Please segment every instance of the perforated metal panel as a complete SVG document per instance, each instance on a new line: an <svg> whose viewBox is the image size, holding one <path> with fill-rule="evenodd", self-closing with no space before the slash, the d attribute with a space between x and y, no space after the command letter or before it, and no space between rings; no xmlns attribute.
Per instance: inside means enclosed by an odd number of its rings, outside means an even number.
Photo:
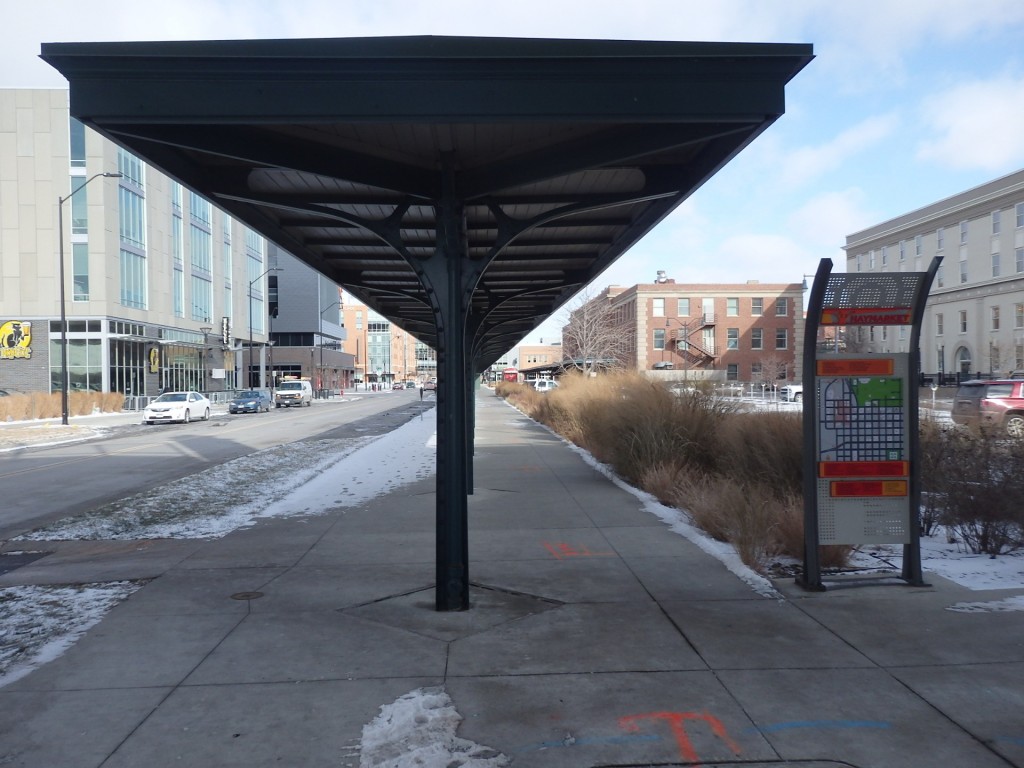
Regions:
<svg viewBox="0 0 1024 768"><path fill-rule="evenodd" d="M829 275L823 301L823 307L843 309L856 308L876 308L909 307L913 305L917 292L926 273L910 273L876 274L865 275L842 273Z"/></svg>

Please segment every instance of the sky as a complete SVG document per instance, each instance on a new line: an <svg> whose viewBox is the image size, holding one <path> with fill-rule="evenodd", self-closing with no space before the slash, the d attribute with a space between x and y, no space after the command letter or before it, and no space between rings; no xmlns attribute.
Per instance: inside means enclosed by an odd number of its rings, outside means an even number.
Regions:
<svg viewBox="0 0 1024 768"><path fill-rule="evenodd" d="M176 0L170 13L148 0L38 0L32 3L7 3L0 33L0 87L67 87L61 75L37 58L41 42L446 35L698 41L812 43L816 58L786 87L787 113L591 284L591 290L653 281L659 269L678 282L798 282L815 271L821 258L832 258L835 271L845 271L844 242L848 235L1024 168L1024 4L1017 0L861 0L856 3L815 0L637 0L613 5L584 0L519 0L514 3L482 3L477 0L436 0L430 3L384 0ZM558 315L527 337L529 342L558 337Z"/></svg>

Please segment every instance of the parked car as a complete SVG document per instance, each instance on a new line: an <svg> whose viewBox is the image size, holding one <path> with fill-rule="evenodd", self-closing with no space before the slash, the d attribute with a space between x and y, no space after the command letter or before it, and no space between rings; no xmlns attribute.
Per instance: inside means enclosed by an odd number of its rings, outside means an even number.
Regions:
<svg viewBox="0 0 1024 768"><path fill-rule="evenodd" d="M283 382L275 389L274 402L276 408L307 405L311 407L312 399L312 388L310 382L306 380L289 380Z"/></svg>
<svg viewBox="0 0 1024 768"><path fill-rule="evenodd" d="M229 413L233 414L238 413L248 413L269 412L271 405L271 400L270 396L266 391L260 390L240 391L228 404Z"/></svg>
<svg viewBox="0 0 1024 768"><path fill-rule="evenodd" d="M153 424L159 422L177 422L188 423L194 419L209 420L211 411L211 401L200 393L193 391L176 391L174 392L165 392L147 405L143 413L143 424Z"/></svg>
<svg viewBox="0 0 1024 768"><path fill-rule="evenodd" d="M437 390L437 385L435 381L429 381L424 383L422 388L427 391L432 390Z"/></svg>
<svg viewBox="0 0 1024 768"><path fill-rule="evenodd" d="M549 379L543 379L539 380L536 380L533 384L534 389L539 392L549 392L557 388L559 385L557 381Z"/></svg>
<svg viewBox="0 0 1024 768"><path fill-rule="evenodd" d="M803 389L802 384L793 384L782 387L779 391L780 393L780 399L784 401L791 402L801 403L803 399Z"/></svg>
<svg viewBox="0 0 1024 768"><path fill-rule="evenodd" d="M401 382L394 382L392 386L392 390L403 390L405 389L405 385Z"/></svg>
<svg viewBox="0 0 1024 768"><path fill-rule="evenodd" d="M997 379L995 380L975 380L963 382L959 387L955 396L951 414L953 420L956 424L1002 430L1009 436L1019 438L1024 437L1024 379Z"/></svg>

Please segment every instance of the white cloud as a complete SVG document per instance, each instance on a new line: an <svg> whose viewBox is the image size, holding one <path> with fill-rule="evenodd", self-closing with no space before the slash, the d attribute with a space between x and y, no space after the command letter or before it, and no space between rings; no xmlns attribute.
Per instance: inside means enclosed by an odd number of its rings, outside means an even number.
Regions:
<svg viewBox="0 0 1024 768"><path fill-rule="evenodd" d="M794 211L788 218L787 222L791 231L809 246L821 248L821 256L836 259L847 235L871 225L877 220L878 214L866 209L867 194L857 187L843 190L830 191L810 199ZM838 262L834 269L844 269Z"/></svg>
<svg viewBox="0 0 1024 768"><path fill-rule="evenodd" d="M805 184L838 169L851 159L882 142L896 131L899 125L899 118L893 113L870 117L841 132L826 143L802 147L778 158L780 177L786 183L795 186Z"/></svg>
<svg viewBox="0 0 1024 768"><path fill-rule="evenodd" d="M919 144L918 159L957 169L978 169L993 173L1011 170L1024 162L1024 133L1020 130L1024 122L1024 78L1002 76L991 80L964 83L931 97L924 109L923 123L934 127L933 135Z"/></svg>

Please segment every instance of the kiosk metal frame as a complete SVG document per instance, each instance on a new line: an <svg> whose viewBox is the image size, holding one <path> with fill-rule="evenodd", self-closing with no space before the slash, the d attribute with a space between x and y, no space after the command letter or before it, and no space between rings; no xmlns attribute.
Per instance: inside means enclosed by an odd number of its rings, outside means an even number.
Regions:
<svg viewBox="0 0 1024 768"><path fill-rule="evenodd" d="M920 367L919 338L927 296L942 258L935 257L927 271L874 274L832 274L832 260L821 259L809 296L803 355L803 420L804 570L795 581L807 590L826 590L821 573L820 545L829 544L903 543L902 581L912 586L925 586L921 568L919 513L921 499L918 372ZM821 326L865 326L911 326L908 353L855 353L820 351L816 340Z"/></svg>

